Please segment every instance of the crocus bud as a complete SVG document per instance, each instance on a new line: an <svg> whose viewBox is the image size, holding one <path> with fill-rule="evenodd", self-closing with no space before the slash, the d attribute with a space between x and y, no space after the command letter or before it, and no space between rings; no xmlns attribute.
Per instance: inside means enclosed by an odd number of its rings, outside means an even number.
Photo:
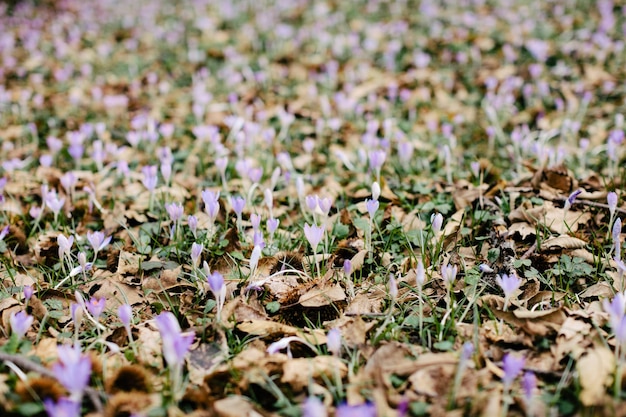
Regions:
<svg viewBox="0 0 626 417"><path fill-rule="evenodd" d="M269 210L271 211L273 207L273 196L272 191L268 188L266 188L264 192L264 201Z"/></svg>
<svg viewBox="0 0 626 417"><path fill-rule="evenodd" d="M189 215L187 220L189 228L194 236L195 237L196 235L198 223L198 221L197 217L193 215Z"/></svg>
<svg viewBox="0 0 626 417"><path fill-rule="evenodd" d="M329 330L327 336L327 343L328 351L335 356L339 356L341 349L341 333L339 329L335 328Z"/></svg>
<svg viewBox="0 0 626 417"><path fill-rule="evenodd" d="M301 199L303 199L305 194L305 187L303 178L301 176L297 176L296 179L296 186L298 197Z"/></svg>
<svg viewBox="0 0 626 417"><path fill-rule="evenodd" d="M351 260L347 259L344 260L343 268L345 275L349 277L351 275L352 269L352 265Z"/></svg>
<svg viewBox="0 0 626 417"><path fill-rule="evenodd" d="M416 271L416 282L417 286L421 289L422 288L424 283L425 283L425 268L423 263L421 259L420 259L417 266Z"/></svg>
<svg viewBox="0 0 626 417"><path fill-rule="evenodd" d="M33 295L34 291L33 287L30 285L24 285L23 290L23 295L24 293L25 300L30 300L30 299Z"/></svg>
<svg viewBox="0 0 626 417"><path fill-rule="evenodd" d="M609 207L610 213L611 218L613 218L617 207L618 198L616 193L614 192L609 192L607 195L607 202Z"/></svg>
<svg viewBox="0 0 626 417"><path fill-rule="evenodd" d="M393 274L390 274L389 279L389 293L393 301L397 298L398 293L398 289L397 282Z"/></svg>
<svg viewBox="0 0 626 417"><path fill-rule="evenodd" d="M441 213L436 213L431 216L431 221L432 229L435 234L438 234L441 230L443 223L443 217Z"/></svg>
<svg viewBox="0 0 626 417"><path fill-rule="evenodd" d="M380 198L381 190L380 185L375 180L372 185L372 199L374 200L378 200L379 196Z"/></svg>

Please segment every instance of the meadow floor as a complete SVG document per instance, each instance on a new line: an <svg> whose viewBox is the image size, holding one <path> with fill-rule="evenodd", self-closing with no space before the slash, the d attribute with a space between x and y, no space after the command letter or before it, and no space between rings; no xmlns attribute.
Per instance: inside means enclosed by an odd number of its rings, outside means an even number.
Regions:
<svg viewBox="0 0 626 417"><path fill-rule="evenodd" d="M491 416L626 415L626 310L623 218L625 214L626 8L617 1L392 0L159 0L27 0L0 3L0 416L144 416Z"/></svg>

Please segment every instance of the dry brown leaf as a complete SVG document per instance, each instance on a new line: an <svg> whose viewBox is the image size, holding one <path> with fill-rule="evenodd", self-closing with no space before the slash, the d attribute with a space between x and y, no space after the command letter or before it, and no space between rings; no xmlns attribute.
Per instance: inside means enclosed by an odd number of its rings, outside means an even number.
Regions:
<svg viewBox="0 0 626 417"><path fill-rule="evenodd" d="M327 288L315 288L307 292L300 297L299 303L302 307L311 308L327 306L336 302L346 300L346 295L343 289L340 285L336 284Z"/></svg>
<svg viewBox="0 0 626 417"><path fill-rule="evenodd" d="M610 298L614 296L614 291L610 284L604 281L593 284L588 287L578 296L582 299L597 297L600 298Z"/></svg>
<svg viewBox="0 0 626 417"><path fill-rule="evenodd" d="M408 380L411 384L411 389L417 393L420 394L432 397L442 396L447 394L450 388L450 379L454 376L455 366L448 364L434 367L427 367L418 370L409 376Z"/></svg>
<svg viewBox="0 0 626 417"><path fill-rule="evenodd" d="M251 297L247 299L243 294L233 299L228 301L225 305L222 312L222 316L229 319L224 325L230 327L234 325L230 319L230 318L234 318L234 323L240 323L245 321L258 320L264 321L268 318L267 313L257 298Z"/></svg>
<svg viewBox="0 0 626 417"><path fill-rule="evenodd" d="M286 361L283 365L283 374L281 378L281 382L290 385L295 392L301 392L310 384L312 379L316 379L325 377L329 380L334 381L337 376L343 379L348 374L348 369L345 363L339 358L332 356L316 356L312 358L296 358Z"/></svg>
<svg viewBox="0 0 626 417"><path fill-rule="evenodd" d="M465 209L460 209L451 216L449 217L443 230L443 236L448 237L452 235L457 233L460 229L462 220L465 214Z"/></svg>
<svg viewBox="0 0 626 417"><path fill-rule="evenodd" d="M364 250L360 250L357 254L353 256L351 260L352 268L352 273L360 271L362 268L366 257L368 253L368 251L363 249Z"/></svg>
<svg viewBox="0 0 626 417"><path fill-rule="evenodd" d="M361 315L374 314L378 314L382 312L384 295L380 294L375 296L371 294L361 294L357 294L351 302L346 309L345 312L346 315L354 315L356 316Z"/></svg>
<svg viewBox="0 0 626 417"><path fill-rule="evenodd" d="M552 251L558 249L577 249L584 248L588 243L578 238L574 237L565 234L558 236L554 237L550 237L541 243L541 250L546 249Z"/></svg>
<svg viewBox="0 0 626 417"><path fill-rule="evenodd" d="M188 368L190 382L195 385L201 386L203 383L206 376L212 373L216 366L227 359L227 358L219 347L212 343L202 343L196 348L191 350L187 358L187 370Z"/></svg>
<svg viewBox="0 0 626 417"><path fill-rule="evenodd" d="M236 325L237 329L243 332L254 335L271 337L294 336L299 336L311 343L316 345L325 344L326 342L326 335L324 331L319 329L309 330L311 329L303 329L275 322L263 320L248 320Z"/></svg>
<svg viewBox="0 0 626 417"><path fill-rule="evenodd" d="M365 344L368 332L374 327L376 326L376 322L365 322L360 316L352 317L348 317L344 315L340 318L329 324L329 327L338 328L341 332L343 343L349 348L354 348Z"/></svg>
<svg viewBox="0 0 626 417"><path fill-rule="evenodd" d="M530 237L535 236L536 232L536 228L530 224L526 222L518 222L511 225L508 230L511 236L519 235L521 240L524 240Z"/></svg>
<svg viewBox="0 0 626 417"><path fill-rule="evenodd" d="M576 232L580 225L586 225L591 219L591 213L587 212L579 212L571 209L566 211L563 208L555 207L551 201L545 201L543 205L528 210L524 213L527 221L532 224L539 224L548 228L553 232L562 235L572 232Z"/></svg>
<svg viewBox="0 0 626 417"><path fill-rule="evenodd" d="M256 411L255 408L248 398L236 395L234 396L230 396L216 401L213 405L213 410L218 417L263 417L263 415Z"/></svg>
<svg viewBox="0 0 626 417"><path fill-rule="evenodd" d="M528 347L532 347L534 344L534 339L528 336L528 334L521 332L505 323L494 321L484 322L479 331L481 336L490 342L495 343L504 342L502 343L521 345Z"/></svg>
<svg viewBox="0 0 626 417"><path fill-rule="evenodd" d="M613 379L613 375L615 368L615 355L611 350L602 345L598 345L586 351L578 361L576 367L581 378L578 379L581 387L580 400L583 405L588 407L603 404L606 399L606 391Z"/></svg>

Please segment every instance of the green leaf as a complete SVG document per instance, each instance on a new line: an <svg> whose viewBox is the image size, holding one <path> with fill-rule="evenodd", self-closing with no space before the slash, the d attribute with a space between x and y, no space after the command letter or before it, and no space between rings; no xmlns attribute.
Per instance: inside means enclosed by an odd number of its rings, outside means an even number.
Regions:
<svg viewBox="0 0 626 417"><path fill-rule="evenodd" d="M50 310L63 310L63 305L61 301L59 300L53 299L49 299L44 301L44 305Z"/></svg>
<svg viewBox="0 0 626 417"><path fill-rule="evenodd" d="M415 315L411 315L407 317L406 317L403 322L403 326L415 328L419 326L419 317L418 317Z"/></svg>
<svg viewBox="0 0 626 417"><path fill-rule="evenodd" d="M44 412L43 403L27 402L29 403L22 403L17 406L17 411L19 415L26 416L32 416Z"/></svg>
<svg viewBox="0 0 626 417"><path fill-rule="evenodd" d="M209 299L206 304L204 310L204 314L206 314L210 311L214 309L216 306L216 301L213 299Z"/></svg>
<svg viewBox="0 0 626 417"><path fill-rule="evenodd" d="M62 311L56 310L52 310L48 312L49 317L50 317L57 320L63 317L64 313Z"/></svg>
<svg viewBox="0 0 626 417"><path fill-rule="evenodd" d="M433 347L438 350L443 351L452 351L454 346L453 342L447 340L445 341L438 342L434 344L433 343Z"/></svg>
<svg viewBox="0 0 626 417"><path fill-rule="evenodd" d="M273 314L274 313L278 312L281 306L279 302L275 301L273 302L271 302L266 305L266 309L268 312Z"/></svg>
<svg viewBox="0 0 626 417"><path fill-rule="evenodd" d="M366 232L370 230L370 223L369 219L363 218L355 218L354 220L353 218L353 223L357 228Z"/></svg>
<svg viewBox="0 0 626 417"><path fill-rule="evenodd" d="M345 225L341 223L336 223L333 228L332 234L337 238L339 239L343 239L347 237L349 233L349 226Z"/></svg>
<svg viewBox="0 0 626 417"><path fill-rule="evenodd" d="M242 261L246 259L245 258L241 251L234 251L236 252L231 252L230 255L233 259L240 260Z"/></svg>
<svg viewBox="0 0 626 417"><path fill-rule="evenodd" d="M428 412L429 404L425 402L412 402L409 406L410 412L412 416L423 416L428 415Z"/></svg>

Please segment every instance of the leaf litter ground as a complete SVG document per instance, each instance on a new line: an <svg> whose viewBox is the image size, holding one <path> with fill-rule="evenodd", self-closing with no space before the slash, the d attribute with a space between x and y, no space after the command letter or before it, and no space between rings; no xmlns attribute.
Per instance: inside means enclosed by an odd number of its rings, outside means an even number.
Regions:
<svg viewBox="0 0 626 417"><path fill-rule="evenodd" d="M0 394L1 415L209 416L442 415L624 415L624 264L621 259L624 171L624 7L612 2L403 1L307 2L269 1L88 2L68 1L0 4L0 116L2 216L0 311L2 315ZM88 368L83 385L77 382L85 364Z"/></svg>

